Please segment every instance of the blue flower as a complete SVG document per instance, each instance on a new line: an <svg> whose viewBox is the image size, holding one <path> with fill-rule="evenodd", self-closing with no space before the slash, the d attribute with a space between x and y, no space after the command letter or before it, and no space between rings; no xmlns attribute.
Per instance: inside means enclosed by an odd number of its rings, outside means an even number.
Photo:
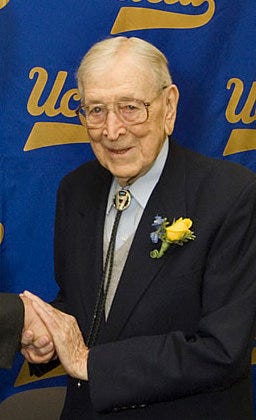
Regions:
<svg viewBox="0 0 256 420"><path fill-rule="evenodd" d="M151 232L150 235L151 241L154 243L158 243L159 240L159 236L157 232Z"/></svg>
<svg viewBox="0 0 256 420"><path fill-rule="evenodd" d="M164 220L161 216L157 215L157 217L156 215L153 223L152 226L157 227L161 226L164 221Z"/></svg>

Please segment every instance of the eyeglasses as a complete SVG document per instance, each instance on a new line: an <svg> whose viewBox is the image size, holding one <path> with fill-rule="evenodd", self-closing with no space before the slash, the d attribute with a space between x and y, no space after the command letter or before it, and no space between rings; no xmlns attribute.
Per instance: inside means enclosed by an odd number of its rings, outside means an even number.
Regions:
<svg viewBox="0 0 256 420"><path fill-rule="evenodd" d="M135 99L126 99L121 101L117 101L112 104L107 105L105 104L80 104L76 111L75 111L82 125L86 126L88 128L99 128L103 127L106 121L109 110L112 109L121 121L127 125L135 125L144 123L148 118L149 114L148 109L153 102L162 94L162 91L168 86L164 86L158 95L149 102L144 102L143 100Z"/></svg>

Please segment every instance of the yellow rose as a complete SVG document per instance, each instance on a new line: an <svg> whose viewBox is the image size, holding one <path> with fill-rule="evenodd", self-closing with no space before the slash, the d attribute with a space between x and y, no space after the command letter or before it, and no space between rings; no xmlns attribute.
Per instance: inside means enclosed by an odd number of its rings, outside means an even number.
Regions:
<svg viewBox="0 0 256 420"><path fill-rule="evenodd" d="M171 225L166 228L166 236L169 241L178 241L182 239L186 233L188 233L191 226L192 226L192 222L191 219L187 218L184 219L181 217Z"/></svg>

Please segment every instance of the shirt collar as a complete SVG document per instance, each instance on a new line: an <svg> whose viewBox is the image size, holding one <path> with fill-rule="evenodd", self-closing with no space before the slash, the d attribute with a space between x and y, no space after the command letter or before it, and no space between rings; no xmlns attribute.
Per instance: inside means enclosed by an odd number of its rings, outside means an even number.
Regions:
<svg viewBox="0 0 256 420"><path fill-rule="evenodd" d="M132 196L144 210L148 200L153 190L159 179L165 164L168 153L169 147L169 143L168 139L166 139L161 150L154 163L148 172L140 177L131 185L128 188ZM107 206L106 213L109 213L113 205L113 198L117 191L121 188L118 182L117 178L113 178L112 184L110 189Z"/></svg>

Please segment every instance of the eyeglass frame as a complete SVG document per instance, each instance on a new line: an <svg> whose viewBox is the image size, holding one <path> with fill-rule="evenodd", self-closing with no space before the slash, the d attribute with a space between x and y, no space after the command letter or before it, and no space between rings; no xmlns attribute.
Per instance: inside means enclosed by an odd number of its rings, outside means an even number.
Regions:
<svg viewBox="0 0 256 420"><path fill-rule="evenodd" d="M146 117L144 121L137 123L131 123L124 121L121 114L117 113L118 117L124 124L128 126L139 125L145 123L148 119L149 115L149 111L148 109L152 104L162 93L168 86L166 85L160 89L160 92L150 101L144 101L140 99L136 99L128 98L127 101L141 102L145 107L146 111ZM97 126L89 125L86 121L86 116L83 116L80 111L85 108L86 104L81 103L80 104L75 110L75 112L81 124L82 125L87 127L88 128L102 128L106 122L107 117L109 110L107 106L107 104L100 103L94 104L97 105L101 105L105 107L107 111L106 116L104 121L101 125ZM121 101L116 101L109 105L112 105L112 108L115 112L114 108L116 104L121 103L126 101L127 100L123 101L119 100ZM84 120L85 120L85 124L84 124L81 119L81 115Z"/></svg>

